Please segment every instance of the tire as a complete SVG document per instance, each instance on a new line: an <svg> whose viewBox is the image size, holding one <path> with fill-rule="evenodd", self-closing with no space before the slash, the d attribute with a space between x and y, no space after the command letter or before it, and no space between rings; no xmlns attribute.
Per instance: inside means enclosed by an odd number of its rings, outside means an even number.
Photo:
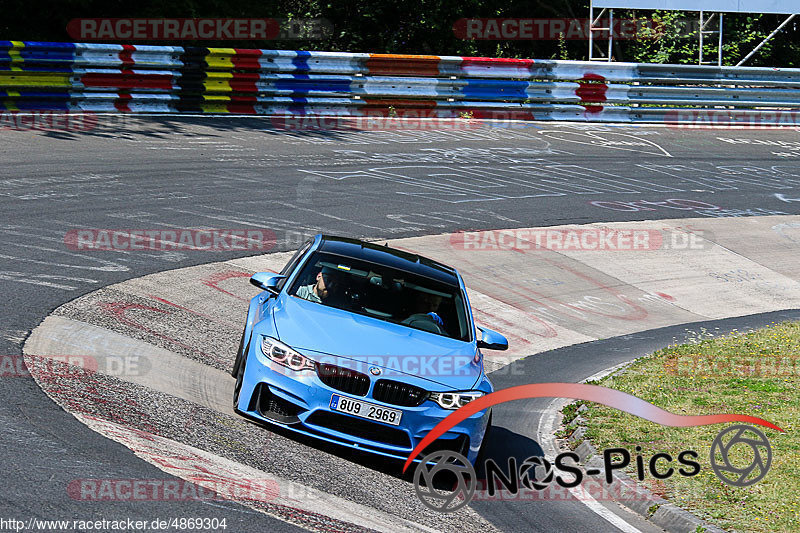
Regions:
<svg viewBox="0 0 800 533"><path fill-rule="evenodd" d="M244 374L246 366L246 359L250 344L249 341L245 347L244 344L244 332L243 332L239 350L237 354L232 374L236 379L233 394L233 408L235 412L238 412L238 405L239 397L243 381Z"/></svg>
<svg viewBox="0 0 800 533"><path fill-rule="evenodd" d="M481 447L475 461L475 465L483 464L486 458L485 455L486 455L487 443L489 439L491 434L492 424L492 419L493 413L490 412L489 420L488 420L486 429L481 443Z"/></svg>
<svg viewBox="0 0 800 533"><path fill-rule="evenodd" d="M234 411L238 412L238 406L240 393L243 382L244 373L246 365L246 361L241 361L241 363L237 365L237 372L236 381L234 386L233 397L233 405Z"/></svg>
<svg viewBox="0 0 800 533"><path fill-rule="evenodd" d="M232 377L236 378L238 374L238 370L242 360L244 351L244 341L245 331L243 330L239 345L232 370L230 374Z"/></svg>

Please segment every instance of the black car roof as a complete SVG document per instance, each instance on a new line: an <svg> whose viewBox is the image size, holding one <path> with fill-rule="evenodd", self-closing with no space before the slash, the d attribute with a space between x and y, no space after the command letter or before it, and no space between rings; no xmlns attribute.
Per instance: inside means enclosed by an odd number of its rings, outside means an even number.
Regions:
<svg viewBox="0 0 800 533"><path fill-rule="evenodd" d="M326 235L322 235L322 241L318 249L324 252L350 257L392 267L396 269L427 277L448 284L458 286L458 280L455 269L431 259L412 253L385 246L350 238Z"/></svg>

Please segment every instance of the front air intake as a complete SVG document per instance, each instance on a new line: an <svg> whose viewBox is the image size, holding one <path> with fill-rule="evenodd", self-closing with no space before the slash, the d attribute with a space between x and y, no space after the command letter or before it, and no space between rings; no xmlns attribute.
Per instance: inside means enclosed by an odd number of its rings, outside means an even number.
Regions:
<svg viewBox="0 0 800 533"><path fill-rule="evenodd" d="M369 390L370 380L367 375L350 369L329 364L317 364L317 373L320 379L325 385L348 394L359 396L365 396Z"/></svg>
<svg viewBox="0 0 800 533"><path fill-rule="evenodd" d="M428 397L428 391L410 384L385 379L381 379L376 384L373 390L372 397L376 400L386 403L400 406L413 407L418 406Z"/></svg>

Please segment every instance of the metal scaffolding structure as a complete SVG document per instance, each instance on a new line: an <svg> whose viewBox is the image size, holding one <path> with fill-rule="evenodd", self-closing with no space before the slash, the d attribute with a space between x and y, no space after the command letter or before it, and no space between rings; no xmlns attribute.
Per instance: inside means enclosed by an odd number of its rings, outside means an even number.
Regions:
<svg viewBox="0 0 800 533"><path fill-rule="evenodd" d="M612 61L612 52L614 31L613 30L613 18L614 8L603 8L596 18L594 15L594 8L593 1L590 1L589 30L588 32L589 46L588 60L593 61L601 60ZM606 57L597 57L593 56L594 32L608 31L608 51ZM609 15L608 20L608 27L601 27L597 26L603 16L607 11Z"/></svg>
<svg viewBox="0 0 800 533"><path fill-rule="evenodd" d="M704 59L707 36L716 35L716 65L723 66L723 31L724 13L755 13L784 14L788 17L735 66L742 66L794 19L800 9L795 0L739 0L734 10L731 3L723 0L646 0L590 0L589 13L588 46L588 60L613 62L613 47L615 34L614 23L614 9L659 10L698 12L697 7L710 8L699 11L699 20L697 26L698 50L698 65L715 63ZM598 32L607 32L607 55L595 55L595 50ZM717 29L711 29L715 17L717 21ZM595 10L599 8L599 14L595 17ZM608 18L602 19L607 12Z"/></svg>
<svg viewBox="0 0 800 533"><path fill-rule="evenodd" d="M717 65L722 67L723 51L723 13L713 13L704 20L705 12L700 10L699 15L698 31L699 51L698 65L711 64L711 62L704 62L704 36L709 35L718 34L717 49ZM709 30L707 28L714 18L717 14L719 24L717 30Z"/></svg>

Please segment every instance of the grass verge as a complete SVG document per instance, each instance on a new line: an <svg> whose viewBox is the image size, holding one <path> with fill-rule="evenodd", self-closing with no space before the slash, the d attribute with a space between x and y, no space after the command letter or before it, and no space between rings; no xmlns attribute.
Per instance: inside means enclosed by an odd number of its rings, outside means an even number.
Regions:
<svg viewBox="0 0 800 533"><path fill-rule="evenodd" d="M720 424L695 428L669 428L597 404L587 403L588 410L581 414L586 419L587 435L598 450L616 447L628 448L632 456L629 474L635 478L635 446L641 446L645 464L655 453L666 452L675 457L683 450L695 450L699 455L701 472L692 478L675 475L665 480L653 479L649 472L643 482L653 492L725 529L740 531L800 531L800 406L800 323L780 323L752 332L736 333L716 338L704 331L687 344L670 346L636 362L622 371L595 383L632 394L676 414L691 415L731 413L753 415L767 420L784 429L785 434L759 426L770 441L772 448L772 464L767 476L754 485L739 488L723 483L712 471L709 456L712 440L725 425ZM748 445L740 444L731 448L734 465L745 466L750 463L753 455ZM660 470L667 469L667 464L661 463Z"/></svg>

